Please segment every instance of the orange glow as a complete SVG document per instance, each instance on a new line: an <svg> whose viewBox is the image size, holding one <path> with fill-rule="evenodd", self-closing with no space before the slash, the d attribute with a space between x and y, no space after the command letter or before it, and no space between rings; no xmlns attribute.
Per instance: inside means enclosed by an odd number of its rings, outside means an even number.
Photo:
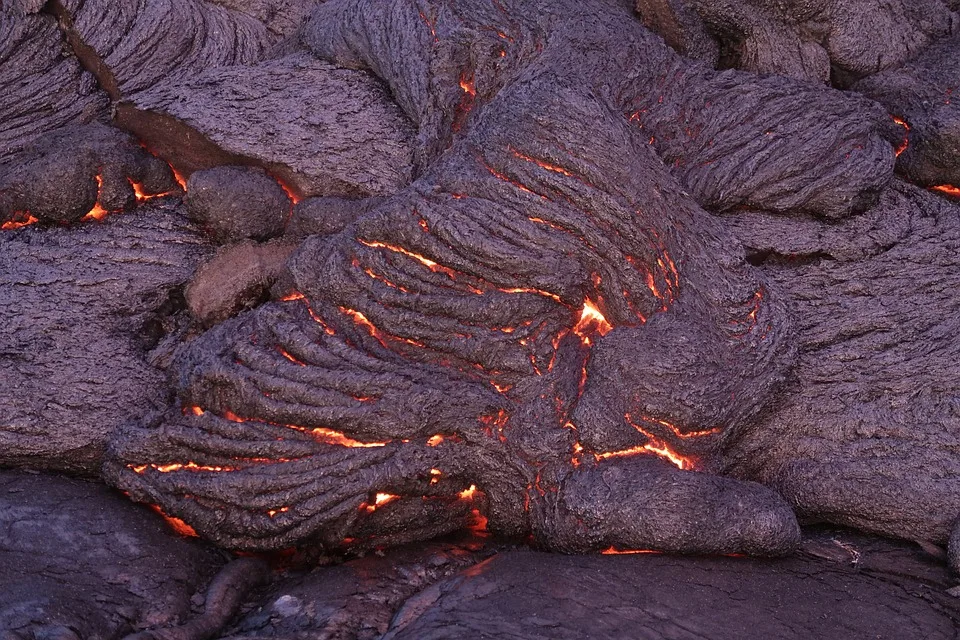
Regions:
<svg viewBox="0 0 960 640"><path fill-rule="evenodd" d="M601 336L604 336L611 331L613 327L606 319L595 304L590 299L585 299L580 318L573 330L583 341L587 345L591 344L591 336L597 333Z"/></svg>
<svg viewBox="0 0 960 640"><path fill-rule="evenodd" d="M181 519L167 515L158 505L150 505L150 508L163 517L166 521L177 534L186 537L199 537L196 531L189 525Z"/></svg>
<svg viewBox="0 0 960 640"><path fill-rule="evenodd" d="M666 427L672 431L678 437L684 439L703 437L720 433L721 429L717 427L711 429L692 432L682 432L678 427L667 421L654 418L647 416L641 415L640 419L646 422L652 422ZM627 413L626 418L628 422L632 421L632 416Z"/></svg>
<svg viewBox="0 0 960 640"><path fill-rule="evenodd" d="M508 177L504 174L497 171L482 160L480 160L481 164L495 177L511 184L522 191L539 197L546 200L546 197L533 191L521 183Z"/></svg>
<svg viewBox="0 0 960 640"><path fill-rule="evenodd" d="M291 188L282 181L278 179L274 175L274 178L284 191L293 204L299 203L301 199Z"/></svg>
<svg viewBox="0 0 960 640"><path fill-rule="evenodd" d="M511 153L518 158L535 164L540 167L549 171L561 174L568 177L575 177L573 173L557 165L554 165L524 154L514 149L510 148Z"/></svg>
<svg viewBox="0 0 960 640"><path fill-rule="evenodd" d="M276 426L281 426L303 432L310 432L318 441L328 444L354 448L366 448L387 446L388 442L363 442L352 439L341 432L325 428L309 428L296 425L286 424L280 424ZM228 410L223 413L224 418L233 422L242 423L248 421Z"/></svg>
<svg viewBox="0 0 960 640"><path fill-rule="evenodd" d="M435 447L441 444L444 440L444 436L439 434L432 436L427 440L427 445L431 447Z"/></svg>
<svg viewBox="0 0 960 640"><path fill-rule="evenodd" d="M128 179L134 190L137 202L144 202L149 200L175 194L171 191L155 194L148 194L141 183L134 182L132 179Z"/></svg>
<svg viewBox="0 0 960 640"><path fill-rule="evenodd" d="M185 178L177 169L170 165L170 167L176 181L186 193L187 187L187 182Z"/></svg>
<svg viewBox="0 0 960 640"><path fill-rule="evenodd" d="M328 335L335 335L335 331L328 325L324 321L308 304L308 312L313 321L320 325L323 329Z"/></svg>
<svg viewBox="0 0 960 640"><path fill-rule="evenodd" d="M366 510L366 512L371 513L377 509L393 501L398 500L401 496L385 493L377 493L374 500L374 504L367 504L365 503L360 507Z"/></svg>
<svg viewBox="0 0 960 640"><path fill-rule="evenodd" d="M528 288L510 288L508 289L497 289L500 291L507 293L531 293L547 297L559 303L562 303L560 296L543 290Z"/></svg>
<svg viewBox="0 0 960 640"><path fill-rule="evenodd" d="M101 175L98 174L95 178L98 185L98 191L97 200L93 207L80 221L103 220L109 212L100 205L100 200L103 180Z"/></svg>
<svg viewBox="0 0 960 640"><path fill-rule="evenodd" d="M454 270L445 267L430 259L399 246L391 245L377 241L368 241L361 239L357 240L365 246L372 248L382 248L387 250L405 255L420 262L435 272L444 273L453 279L456 273Z"/></svg>
<svg viewBox="0 0 960 640"><path fill-rule="evenodd" d="M479 511L479 509L473 509L472 514L474 518L474 522L468 527L470 531L477 535L486 535L487 533L488 518Z"/></svg>
<svg viewBox="0 0 960 640"><path fill-rule="evenodd" d="M166 473L184 470L192 471L213 472L227 472L236 471L237 469L233 467L200 465L191 461L185 464L181 463L173 463L165 465L160 465L154 464L134 466L132 464L127 466L137 474L143 474L149 468L157 471L161 473Z"/></svg>
<svg viewBox="0 0 960 640"><path fill-rule="evenodd" d="M276 350L285 358L295 364L302 366L306 366L306 364L293 356L281 347L277 345Z"/></svg>
<svg viewBox="0 0 960 640"><path fill-rule="evenodd" d="M459 493L459 498L463 500L472 500L477 491L476 485L471 485L470 487L464 490Z"/></svg>
<svg viewBox="0 0 960 640"><path fill-rule="evenodd" d="M619 550L612 546L600 552L604 555L619 555L642 554L656 554L661 552L653 550L635 549Z"/></svg>
<svg viewBox="0 0 960 640"><path fill-rule="evenodd" d="M315 428L309 431L319 440L327 444L336 445L353 448L369 448L386 446L389 442L362 442L350 438L341 432L323 428Z"/></svg>
<svg viewBox="0 0 960 640"><path fill-rule="evenodd" d="M28 212L15 212L13 219L0 225L0 230L15 230L38 222L38 219Z"/></svg>
<svg viewBox="0 0 960 640"><path fill-rule="evenodd" d="M895 155L898 157L909 147L909 132L911 128L907 122L901 118L892 116L893 121L905 129L904 138L901 144L895 149Z"/></svg>
<svg viewBox="0 0 960 640"><path fill-rule="evenodd" d="M304 294L298 291L294 291L284 296L279 300L284 301L292 301L301 300L305 298Z"/></svg>
<svg viewBox="0 0 960 640"><path fill-rule="evenodd" d="M363 272L371 278L379 281L390 287L405 293L410 293L407 289L401 286L378 274L368 267L362 267Z"/></svg>
<svg viewBox="0 0 960 640"><path fill-rule="evenodd" d="M289 511L289 507L285 506L278 509L269 510L267 513L268 513L269 517L273 518L277 513L284 513L288 511Z"/></svg>
<svg viewBox="0 0 960 640"><path fill-rule="evenodd" d="M946 194L955 197L960 197L960 188L952 185L939 185L932 187L932 189Z"/></svg>
<svg viewBox="0 0 960 640"><path fill-rule="evenodd" d="M464 70L461 75L459 85L463 92L471 97L476 97L476 92L473 74L467 70Z"/></svg>
<svg viewBox="0 0 960 640"><path fill-rule="evenodd" d="M442 472L438 469L432 468L429 472L431 476L430 483L431 485L439 483Z"/></svg>
<svg viewBox="0 0 960 640"><path fill-rule="evenodd" d="M190 412L196 416L200 416L204 415L204 411L201 407L197 406L192 406L188 408L189 413Z"/></svg>

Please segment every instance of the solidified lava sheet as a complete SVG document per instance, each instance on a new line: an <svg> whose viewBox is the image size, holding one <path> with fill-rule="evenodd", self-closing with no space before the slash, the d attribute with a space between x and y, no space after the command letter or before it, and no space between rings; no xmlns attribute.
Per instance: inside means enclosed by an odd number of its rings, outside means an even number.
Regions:
<svg viewBox="0 0 960 640"><path fill-rule="evenodd" d="M960 277L960 114L952 96L960 86L957 2L637 0L351 0L281 3L268 0L16 0L0 11L0 207L3 317L2 464L92 474L227 550L272 551L305 545L335 554L424 540L465 528L510 536L546 550L570 553L641 551L777 556L797 548L800 522L827 522L938 546L960 537L960 435L956 280Z"/></svg>

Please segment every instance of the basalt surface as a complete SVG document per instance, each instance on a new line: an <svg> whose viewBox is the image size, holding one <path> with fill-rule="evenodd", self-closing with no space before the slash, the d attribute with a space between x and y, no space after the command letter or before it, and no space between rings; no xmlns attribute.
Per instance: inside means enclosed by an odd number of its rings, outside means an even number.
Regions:
<svg viewBox="0 0 960 640"><path fill-rule="evenodd" d="M796 515L942 546L960 514L955 409L957 223L951 73L955 39L928 44L955 31L956 3L762 4L640 3L642 17L681 50L662 27L671 11L696 28L706 64L679 56L618 0L507 1L339 0L309 5L194 1L97 2L18 2L1 24L21 43L71 52L22 64L26 44L0 60L0 77L20 79L4 108L0 175L7 309L2 463L103 474L107 482L179 519L222 547L263 551L305 545L327 553L360 552L474 527L563 552L646 550L774 555L790 552L800 540ZM283 268L268 245L230 246L195 274L187 291L196 324L189 325L181 290L210 250L204 232L185 222L175 175L165 163L186 173L220 164L259 165L298 199L286 232L301 244ZM919 633L936 638L950 617L928 619L907 604L878 604L878 619L901 616ZM394 620L398 638L441 632L437 612ZM714 69L713 64L825 80L824 67L847 92L787 77ZM898 40L851 42L864 25L899 26ZM205 620L161 638L202 636L226 620ZM150 150L105 124L74 126L112 115ZM216 588L212 601L236 604L231 587ZM564 560L574 573L594 570L593 560ZM887 602L873 585L857 583L868 601Z"/></svg>
<svg viewBox="0 0 960 640"><path fill-rule="evenodd" d="M309 539L328 548L360 548L436 535L483 517L492 532L528 537L547 549L582 552L612 547L773 554L792 550L799 533L790 505L762 485L709 473L724 467L722 451L765 415L796 359L797 337L778 284L747 263L740 245L704 206L718 212L752 208L839 221L873 206L892 177L895 152L882 135L891 124L885 110L857 96L778 78L716 71L678 56L616 2L427 4L330 2L316 9L302 31L302 42L315 54L340 66L369 69L380 78L416 129L416 178L407 188L380 200L341 232L307 238L288 265L297 289L286 297L218 325L180 350L175 365L180 400L166 415L118 433L104 468L105 477L140 500L156 503L224 546L247 549L280 548Z"/></svg>

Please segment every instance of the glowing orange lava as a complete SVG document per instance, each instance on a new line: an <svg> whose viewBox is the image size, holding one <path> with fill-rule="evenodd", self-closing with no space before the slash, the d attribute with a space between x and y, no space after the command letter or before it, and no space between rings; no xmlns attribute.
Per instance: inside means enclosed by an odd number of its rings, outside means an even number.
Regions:
<svg viewBox="0 0 960 640"><path fill-rule="evenodd" d="M600 311L596 304L589 299L585 299L580 318L573 330L583 341L587 345L591 344L591 337L596 334L604 336L611 331L613 327L606 319Z"/></svg>
<svg viewBox="0 0 960 640"><path fill-rule="evenodd" d="M304 294L298 291L294 291L280 298L281 301L292 301L301 300L305 298Z"/></svg>
<svg viewBox="0 0 960 640"><path fill-rule="evenodd" d="M0 225L0 230L15 230L38 222L38 219L28 212L15 212L13 219Z"/></svg>
<svg viewBox="0 0 960 640"><path fill-rule="evenodd" d="M511 153L516 157L535 164L540 167L549 171L561 174L568 177L575 177L573 173L557 165L552 164L524 154L512 148L510 148Z"/></svg>
<svg viewBox="0 0 960 640"><path fill-rule="evenodd" d="M898 157L909 147L909 132L911 128L907 122L901 118L892 116L893 121L905 129L904 138L901 144L895 149L895 155Z"/></svg>
<svg viewBox="0 0 960 640"><path fill-rule="evenodd" d="M431 447L436 447L444 441L444 436L439 434L432 436L427 440L427 445Z"/></svg>
<svg viewBox="0 0 960 640"><path fill-rule="evenodd" d="M278 509L274 509L267 512L269 517L273 518L278 513L284 513L288 511L289 511L289 507L285 506Z"/></svg>
<svg viewBox="0 0 960 640"><path fill-rule="evenodd" d="M653 550L635 549L619 550L612 546L600 552L604 555L620 555L643 554L656 554L661 552Z"/></svg>
<svg viewBox="0 0 960 640"><path fill-rule="evenodd" d="M134 182L132 179L128 179L133 189L138 202L144 202L152 199L159 198L174 194L175 192L171 191L154 194L148 194L141 183Z"/></svg>
<svg viewBox="0 0 960 640"><path fill-rule="evenodd" d="M174 166L171 163L170 170L173 171L173 179L176 180L181 189L185 191L187 190L187 179L182 176L184 175L172 167Z"/></svg>
<svg viewBox="0 0 960 640"><path fill-rule="evenodd" d="M464 490L459 493L459 498L463 500L471 500L477 492L477 488L476 485L470 485L470 487Z"/></svg>
<svg viewBox="0 0 960 640"><path fill-rule="evenodd" d="M932 187L932 189L946 194L955 197L960 197L960 188L952 185L939 185Z"/></svg>
<svg viewBox="0 0 960 640"><path fill-rule="evenodd" d="M199 537L196 531L189 525L181 519L167 515L158 505L151 505L149 507L165 519L165 520L177 534L186 537Z"/></svg>

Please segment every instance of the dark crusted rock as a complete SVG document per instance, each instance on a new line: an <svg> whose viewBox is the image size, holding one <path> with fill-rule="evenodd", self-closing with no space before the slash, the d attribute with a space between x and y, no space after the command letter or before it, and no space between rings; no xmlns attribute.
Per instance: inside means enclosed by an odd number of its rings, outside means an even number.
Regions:
<svg viewBox="0 0 960 640"><path fill-rule="evenodd" d="M519 535L550 549L589 551L609 546L771 554L790 552L797 539L795 517L775 493L745 481L713 478L723 444L761 419L795 360L794 336L777 288L746 262L741 247L702 205L724 210L748 206L841 219L866 208L891 179L895 151L879 134L889 117L875 102L783 78L714 71L676 55L615 0L423 2L344 0L321 4L303 32L312 51L341 65L373 69L418 128L419 178L334 235L311 235L289 264L302 298L266 304L216 326L181 350L177 364L179 401L165 416L118 433L103 474L137 499L158 503L222 545L243 548L282 548L310 538L335 549L350 539L371 546L436 535L465 524L477 508L496 532Z"/></svg>
<svg viewBox="0 0 960 640"><path fill-rule="evenodd" d="M50 638L93 638L116 639L143 627L174 624L191 617L191 599L202 589L223 563L223 554L178 534L160 516L101 485L82 481L18 472L0 471L0 527L4 532L0 546L0 628L18 640L40 640Z"/></svg>
<svg viewBox="0 0 960 640"><path fill-rule="evenodd" d="M206 640L212 637L228 623L237 612L250 590L268 583L271 578L270 567L265 561L257 558L239 558L228 564L211 582L206 594L203 613L183 624L174 627L156 628L128 636L126 640Z"/></svg>
<svg viewBox="0 0 960 640"><path fill-rule="evenodd" d="M131 130L185 174L222 164L256 164L267 168L299 196L334 195L354 197L395 193L409 182L411 175L413 129L381 83L368 72L340 68L304 53L254 65L225 67L158 85L118 107L118 124Z"/></svg>
<svg viewBox="0 0 960 640"><path fill-rule="evenodd" d="M13 154L29 144L38 136L66 125L84 123L107 116L108 96L98 89L94 78L83 70L76 59L65 53L63 39L54 19L47 15L20 15L0 7L0 85L4 88L0 95L0 173Z"/></svg>
<svg viewBox="0 0 960 640"><path fill-rule="evenodd" d="M271 289L283 276L287 259L295 248L296 244L275 242L264 244L248 242L224 248L199 267L184 292L187 304L193 316L206 326L211 326L237 314L240 310L252 308L266 299Z"/></svg>
<svg viewBox="0 0 960 640"><path fill-rule="evenodd" d="M252 63L261 59L273 39L265 25L252 17L203 0L147 0L143 2L117 2L113 0L52 0L49 8L58 18L74 51L85 67L95 73L100 85L116 100L153 86L162 79L187 78L212 67Z"/></svg>
<svg viewBox="0 0 960 640"><path fill-rule="evenodd" d="M286 235L295 238L304 238L312 234L327 235L332 235L341 231L347 226L377 206L382 201L377 198L368 198L361 200L355 200L333 197L324 198L308 198L301 201L294 207L293 214L285 232Z"/></svg>
<svg viewBox="0 0 960 640"><path fill-rule="evenodd" d="M322 0L206 0L210 2L223 6L236 12L248 15L265 24L270 32L279 36L289 36L295 33L302 24L312 7Z"/></svg>
<svg viewBox="0 0 960 640"><path fill-rule="evenodd" d="M527 640L686 638L736 639L751 637L794 639L819 638L919 638L945 640L953 638L960 615L958 600L944 593L952 581L939 563L908 547L840 532L821 532L806 538L802 555L770 562L740 558L682 558L654 554L576 557L522 552L502 553L447 580L439 582L409 600L396 615L384 640L437 640L469 637L520 638Z"/></svg>
<svg viewBox="0 0 960 640"><path fill-rule="evenodd" d="M871 76L856 84L854 89L883 104L901 126L892 128L892 142L898 146L897 170L911 180L925 186L955 186L955 195L960 195L956 186L960 186L960 103L953 96L960 87L960 34L931 45L919 56L901 67Z"/></svg>
<svg viewBox="0 0 960 640"><path fill-rule="evenodd" d="M662 35L668 43L682 53L703 59L710 63L762 73L772 73L821 82L831 80L843 86L864 76L897 66L913 57L933 41L955 32L960 26L960 19L951 3L944 0L898 0L891 2L878 2L874 0L727 0L721 3L710 0L636 0L637 10L648 26Z"/></svg>
<svg viewBox="0 0 960 640"><path fill-rule="evenodd" d="M156 411L168 401L166 374L147 363L147 353L173 325L171 315L183 302L178 292L207 251L200 235L178 211L156 204L72 229L38 229L35 225L18 231L0 231L0 313L4 330L0 335L0 464L97 473L107 437L121 422Z"/></svg>
<svg viewBox="0 0 960 640"><path fill-rule="evenodd" d="M948 545L948 562L953 571L957 574L960 574L960 518L954 526Z"/></svg>
<svg viewBox="0 0 960 640"><path fill-rule="evenodd" d="M456 540L423 545L400 547L381 554L372 554L335 566L319 567L307 573L294 572L274 584L254 608L223 634L226 639L237 640L270 637L288 638L317 637L374 640L387 631L394 614L406 600L435 583L481 561L494 552Z"/></svg>
<svg viewBox="0 0 960 640"><path fill-rule="evenodd" d="M65 127L36 138L32 144L14 157L5 170L0 167L0 222L12 222L27 214L42 222L72 223L84 219L98 219L111 212L129 210L141 201L163 195L182 193L169 166L143 149L128 135L113 127L93 122L89 125Z"/></svg>
<svg viewBox="0 0 960 640"><path fill-rule="evenodd" d="M208 231L215 241L222 242L249 239L265 240L280 234L290 216L292 203L279 183L260 169L249 167L236 167L226 166L197 172L191 175L187 184L188 195L186 199L187 210L190 217Z"/></svg>
<svg viewBox="0 0 960 640"><path fill-rule="evenodd" d="M946 543L960 510L960 423L956 401L960 391L957 373L960 302L954 292L960 284L960 207L917 188L897 182L874 211L837 226L804 219L787 220L761 213L729 221L762 269L785 295L798 331L801 352L790 380L767 417L730 439L724 462L730 472L779 488L803 518L830 521L892 536Z"/></svg>

